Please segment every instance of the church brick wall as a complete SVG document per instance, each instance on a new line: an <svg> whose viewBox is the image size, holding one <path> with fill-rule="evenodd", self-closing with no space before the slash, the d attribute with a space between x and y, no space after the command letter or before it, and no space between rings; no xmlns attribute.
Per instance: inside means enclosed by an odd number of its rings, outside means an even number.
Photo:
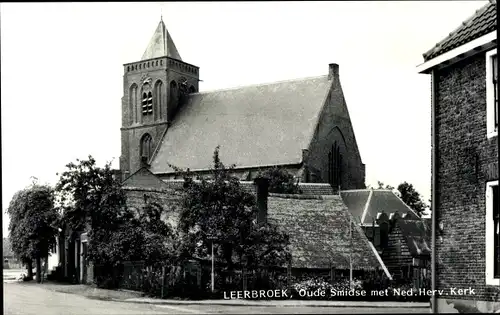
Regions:
<svg viewBox="0 0 500 315"><path fill-rule="evenodd" d="M365 188L365 167L362 162L355 138L353 129L337 72L334 77L334 81L324 107L320 116L319 123L306 159L306 165L309 169L309 172L315 173L315 182L328 182L328 155L335 141L340 145L340 152L342 156L341 177L341 190L354 189L361 189Z"/></svg>
<svg viewBox="0 0 500 315"><path fill-rule="evenodd" d="M198 75L199 71L196 67L183 62L166 57L148 61L138 62L142 68L138 69L130 70L132 65L125 65L124 83L123 84L124 92L122 100L122 113L121 146L120 169L122 170L124 178L138 170L142 165L140 154L140 142L142 137L145 133L149 133L153 139L153 152L160 142L169 122L172 121L174 115L178 107L182 105L175 101L170 94L170 83L174 80L178 86L181 80L186 78L188 86L193 86L196 92L198 89ZM150 78L153 95L153 115L142 116L141 90L144 78ZM155 93L155 86L158 81L162 81L161 90L161 100L158 104ZM131 88L134 84L137 85L137 98L136 105L131 104ZM162 65L156 66L156 61L160 61ZM136 118L134 122L134 114Z"/></svg>

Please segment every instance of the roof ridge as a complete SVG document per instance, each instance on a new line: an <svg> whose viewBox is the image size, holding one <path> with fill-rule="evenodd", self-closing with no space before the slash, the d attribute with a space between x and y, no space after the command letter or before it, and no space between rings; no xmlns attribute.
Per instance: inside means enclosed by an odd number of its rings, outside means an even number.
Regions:
<svg viewBox="0 0 500 315"><path fill-rule="evenodd" d="M261 83L246 85L242 85L228 88L209 90L201 92L201 91L197 93L192 93L191 95L207 94L215 92L219 92L230 91L246 88L253 87L258 87L271 85L290 82L303 81L322 78L324 77L328 77L328 75L322 75L318 76L314 76L298 78L293 79L283 80L271 82Z"/></svg>

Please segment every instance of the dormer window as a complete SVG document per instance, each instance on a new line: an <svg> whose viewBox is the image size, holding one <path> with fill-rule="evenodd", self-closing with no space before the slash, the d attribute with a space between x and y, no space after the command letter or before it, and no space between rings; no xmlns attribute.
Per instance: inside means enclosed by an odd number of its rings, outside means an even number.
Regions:
<svg viewBox="0 0 500 315"><path fill-rule="evenodd" d="M153 97L151 92L146 93L146 92L143 93L142 102L142 114L144 115L148 115L153 113Z"/></svg>

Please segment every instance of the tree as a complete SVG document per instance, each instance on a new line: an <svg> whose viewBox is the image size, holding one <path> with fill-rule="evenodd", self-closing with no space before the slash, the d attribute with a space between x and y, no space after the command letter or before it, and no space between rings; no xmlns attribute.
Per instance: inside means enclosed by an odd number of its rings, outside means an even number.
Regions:
<svg viewBox="0 0 500 315"><path fill-rule="evenodd" d="M406 182L401 183L397 188L401 195L401 199L420 216L425 212L428 207L423 200L420 194L415 189L412 184L410 184Z"/></svg>
<svg viewBox="0 0 500 315"><path fill-rule="evenodd" d="M137 216L131 216L110 234L103 230L93 230L93 236L94 245L100 246L94 246L91 258L98 263L108 263L116 265L124 261L144 261L146 267L155 266L168 265L173 259L174 232L170 225L162 220L163 207L159 204L155 202L148 202L141 210Z"/></svg>
<svg viewBox="0 0 500 315"><path fill-rule="evenodd" d="M259 176L267 178L269 181L269 192L274 193L295 194L300 192L298 185L298 183L296 183L293 175L286 171L286 169L278 167L272 167L260 173Z"/></svg>
<svg viewBox="0 0 500 315"><path fill-rule="evenodd" d="M378 188L376 189L390 190L394 190L394 187L389 185L385 185L383 182L379 181L377 182Z"/></svg>
<svg viewBox="0 0 500 315"><path fill-rule="evenodd" d="M283 266L290 258L288 235L280 231L276 225L270 223L260 224L256 222L257 210L255 197L241 187L238 179L230 175L231 167L227 169L219 159L219 148L217 147L214 152L213 158L214 164L211 170L211 180L206 180L194 181L188 170L184 175L186 192L179 220L180 241L179 254L181 258L197 257L202 258L209 258L211 245L213 241L217 260L225 265L228 271L232 271L236 265L244 266L250 270L264 265Z"/></svg>
<svg viewBox="0 0 500 315"><path fill-rule="evenodd" d="M63 220L72 231L80 231L87 230L89 240L87 254L88 260L102 266L104 273L110 276L114 268L124 261L131 261L144 260L147 266L151 266L168 261L172 254L173 232L170 226L161 220L163 209L160 204L152 198L138 213L133 212L126 204L126 195L121 186L120 182L115 178L109 162L102 168L97 166L95 161L90 155L88 160L77 160L78 164L69 163L65 172L61 174L60 179L56 187L59 198L59 205L63 214Z"/></svg>
<svg viewBox="0 0 500 315"><path fill-rule="evenodd" d="M78 231L84 230L89 227L92 229L102 229L113 230L117 228L129 215L126 208L126 198L119 181L114 176L110 163L106 163L104 167L97 167L95 159L90 155L87 160L77 160L78 164L70 163L66 165L67 170L60 175L60 179L56 186L56 191L59 198L59 206L62 213L64 222L73 230Z"/></svg>
<svg viewBox="0 0 500 315"><path fill-rule="evenodd" d="M115 261L112 262L113 254L117 249L110 246L121 226L127 222L132 216L126 207L126 198L119 181L114 176L110 163L106 163L104 167L98 167L94 158L90 155L87 160L77 160L77 163L70 163L66 165L66 170L62 173L56 186L59 207L66 230L71 231L71 243L76 237L79 232L88 231L88 244L87 259L97 264L102 264L104 269L111 270ZM72 267L70 272L75 274L76 270ZM123 252L125 249L120 248Z"/></svg>
<svg viewBox="0 0 500 315"><path fill-rule="evenodd" d="M415 189L412 184L410 184L405 181L398 186L395 192L403 201L407 205L412 209L420 216L424 214L429 207L423 200L421 196ZM377 183L378 187L375 189L391 190L395 190L395 188L389 185L385 185L383 182L379 181Z"/></svg>
<svg viewBox="0 0 500 315"><path fill-rule="evenodd" d="M52 188L46 185L39 185L34 182L32 186L17 192L11 201L7 210L10 217L9 229L11 242L13 251L28 268L28 278L32 279L32 260L36 259L36 268L37 282L41 282L41 259L49 255L49 251L56 246L56 237L58 233L57 225L59 220L59 216L54 206L54 192Z"/></svg>

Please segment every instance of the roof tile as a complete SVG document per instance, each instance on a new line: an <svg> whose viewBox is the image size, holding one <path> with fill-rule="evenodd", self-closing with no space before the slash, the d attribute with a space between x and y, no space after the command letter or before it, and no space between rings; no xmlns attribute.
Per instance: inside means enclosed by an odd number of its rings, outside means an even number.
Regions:
<svg viewBox="0 0 500 315"><path fill-rule="evenodd" d="M496 0L490 0L488 4L476 11L474 15L465 21L455 30L431 49L423 54L424 60L427 61L445 53L457 47L467 43L488 33L495 31L497 27L496 12Z"/></svg>
<svg viewBox="0 0 500 315"><path fill-rule="evenodd" d="M180 109L164 137L158 151L151 164L151 171L156 174L173 172L169 164L194 171L208 169L212 164L213 152L216 146L220 145L220 156L226 165L236 164L237 167L251 167L290 164L299 164L302 160L302 150L308 148L318 118L332 83L327 76L322 76L232 89L192 94L186 104Z"/></svg>
<svg viewBox="0 0 500 315"><path fill-rule="evenodd" d="M353 265L355 270L371 270L381 268L380 264L375 253L370 246L369 241L364 233L358 226L353 224L352 239L351 243L349 227L350 217L348 209L344 205L340 196L331 196L327 198L301 199L295 199L279 197L269 197L268 204L269 220L278 224L289 234L290 238L292 254L292 268L316 268L320 269L333 267L337 269L349 269L349 254L351 249Z"/></svg>

